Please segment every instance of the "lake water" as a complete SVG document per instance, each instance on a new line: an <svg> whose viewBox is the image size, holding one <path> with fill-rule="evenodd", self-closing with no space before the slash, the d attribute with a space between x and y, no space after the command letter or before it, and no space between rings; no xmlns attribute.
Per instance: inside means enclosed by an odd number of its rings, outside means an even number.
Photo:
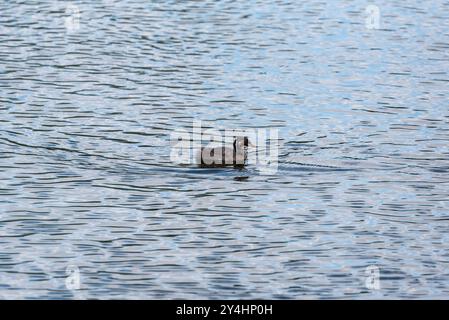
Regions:
<svg viewBox="0 0 449 320"><path fill-rule="evenodd" d="M449 289L449 3L445 1L274 1L11 1L1 0L0 11L0 298L100 299L115 298L222 298L273 298L277 299L330 298L448 298ZM269 128L279 130L279 164L277 172L264 175L251 165L243 169L206 169L177 165L170 160L170 134L179 129L191 130L193 120L211 128Z"/></svg>

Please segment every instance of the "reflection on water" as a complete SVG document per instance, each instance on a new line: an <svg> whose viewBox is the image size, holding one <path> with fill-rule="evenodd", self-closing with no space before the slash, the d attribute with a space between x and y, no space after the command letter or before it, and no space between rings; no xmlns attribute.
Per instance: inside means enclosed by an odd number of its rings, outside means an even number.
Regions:
<svg viewBox="0 0 449 320"><path fill-rule="evenodd" d="M366 22L368 1L288 2L274 0L226 1L69 1L44 1L0 1L0 298L442 298L448 295L449 160L449 129L448 94L449 4L443 1L376 2L380 15L379 28ZM215 128L278 128L281 143L278 173L263 176L251 165L243 170L182 167L170 162L170 133L179 128L190 128L193 120L201 120ZM380 289L366 286L366 269L374 266L380 269ZM79 270L80 290L66 285L71 270Z"/></svg>

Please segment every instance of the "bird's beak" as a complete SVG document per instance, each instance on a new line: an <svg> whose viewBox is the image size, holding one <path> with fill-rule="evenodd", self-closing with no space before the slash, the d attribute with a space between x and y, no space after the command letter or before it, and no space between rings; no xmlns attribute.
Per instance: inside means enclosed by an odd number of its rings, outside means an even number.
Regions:
<svg viewBox="0 0 449 320"><path fill-rule="evenodd" d="M248 143L248 147L254 148L257 146L253 144L252 144L249 140Z"/></svg>

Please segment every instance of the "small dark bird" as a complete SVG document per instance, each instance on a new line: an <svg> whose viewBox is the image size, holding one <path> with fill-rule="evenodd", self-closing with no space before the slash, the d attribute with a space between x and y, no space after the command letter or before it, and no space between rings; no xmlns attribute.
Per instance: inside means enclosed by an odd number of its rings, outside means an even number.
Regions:
<svg viewBox="0 0 449 320"><path fill-rule="evenodd" d="M202 147L200 152L198 152L197 158L198 164L203 167L223 167L230 166L243 167L247 159L248 147L252 147L254 146L247 137L237 137L233 143L233 148L223 147L217 147L213 148L207 147Z"/></svg>

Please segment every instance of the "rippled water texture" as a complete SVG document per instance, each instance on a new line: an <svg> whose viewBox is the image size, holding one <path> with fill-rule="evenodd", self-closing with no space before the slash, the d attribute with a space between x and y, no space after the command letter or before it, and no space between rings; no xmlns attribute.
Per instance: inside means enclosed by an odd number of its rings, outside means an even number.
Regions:
<svg viewBox="0 0 449 320"><path fill-rule="evenodd" d="M449 1L375 1L380 13L379 28L371 26L365 10L373 1L112 1L0 1L0 298L290 298L448 298L449 288L449 118L448 103ZM179 128L190 129L195 119L212 128L278 128L281 147L278 172L266 176L251 166L244 169L202 169L174 164L170 159L170 133ZM380 287L370 285L370 270L380 271ZM80 289L70 279L79 271Z"/></svg>

